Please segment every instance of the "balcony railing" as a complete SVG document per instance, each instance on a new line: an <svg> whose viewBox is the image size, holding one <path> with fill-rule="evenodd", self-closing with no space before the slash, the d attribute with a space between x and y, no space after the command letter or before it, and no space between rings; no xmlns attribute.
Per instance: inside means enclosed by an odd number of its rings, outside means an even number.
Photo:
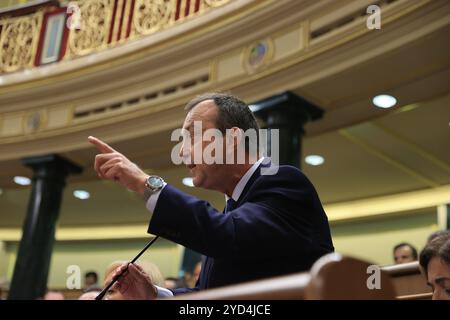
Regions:
<svg viewBox="0 0 450 320"><path fill-rule="evenodd" d="M154 33L186 20L204 13L212 8L224 5L232 0L94 0L74 1L61 3L55 0L34 1L26 5L0 10L0 73L13 72L22 69L42 65L93 53L121 43Z"/></svg>

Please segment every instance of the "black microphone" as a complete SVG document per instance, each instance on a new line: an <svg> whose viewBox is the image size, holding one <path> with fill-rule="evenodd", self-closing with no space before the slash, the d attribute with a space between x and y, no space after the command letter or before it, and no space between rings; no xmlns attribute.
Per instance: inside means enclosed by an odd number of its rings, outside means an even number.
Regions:
<svg viewBox="0 0 450 320"><path fill-rule="evenodd" d="M128 266L130 263L132 264L137 261L137 260L155 241L160 237L158 236L157 236L151 240L140 252L127 266L120 274L116 275L108 285L96 296L95 300L102 300L105 295L107 292L122 275L128 270Z"/></svg>

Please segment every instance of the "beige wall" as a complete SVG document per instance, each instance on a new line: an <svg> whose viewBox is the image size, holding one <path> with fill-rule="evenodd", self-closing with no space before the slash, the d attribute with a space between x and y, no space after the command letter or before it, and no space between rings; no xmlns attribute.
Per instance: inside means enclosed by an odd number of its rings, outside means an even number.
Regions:
<svg viewBox="0 0 450 320"><path fill-rule="evenodd" d="M65 288L68 275L66 272L69 265L78 265L81 270L83 283L83 274L88 271L95 270L99 275L102 280L104 276L104 271L111 262L118 260L129 260L138 254L148 241L146 238L141 240L124 240L70 242L56 243L54 249L52 258L48 283L50 288ZM177 276L181 264L182 252L182 247L163 239L159 239L148 251L141 256L139 261L145 260L154 262L160 269L165 277L170 276ZM0 263L6 266L7 279L11 280L18 246L17 243L9 243L6 247L6 263L2 261Z"/></svg>
<svg viewBox="0 0 450 320"><path fill-rule="evenodd" d="M395 245L401 242L408 242L415 246L419 252L424 246L428 235L438 229L437 212L436 208L431 208L406 214L362 221L336 224L331 226L333 239L336 250L338 252L356 257L382 265L393 264L392 250Z"/></svg>

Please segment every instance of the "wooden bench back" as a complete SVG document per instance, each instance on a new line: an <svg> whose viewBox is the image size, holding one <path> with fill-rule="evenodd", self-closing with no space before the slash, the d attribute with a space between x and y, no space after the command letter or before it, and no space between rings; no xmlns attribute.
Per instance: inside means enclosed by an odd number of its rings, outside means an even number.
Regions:
<svg viewBox="0 0 450 320"><path fill-rule="evenodd" d="M337 253L333 253L323 257L317 261L309 272L277 277L273 278L202 291L195 293L178 296L174 299L193 300L232 300L236 299L249 300L305 299L395 299L395 291L389 276L380 270L380 289L368 289L367 280L371 274L366 273L370 264L360 260L343 256Z"/></svg>

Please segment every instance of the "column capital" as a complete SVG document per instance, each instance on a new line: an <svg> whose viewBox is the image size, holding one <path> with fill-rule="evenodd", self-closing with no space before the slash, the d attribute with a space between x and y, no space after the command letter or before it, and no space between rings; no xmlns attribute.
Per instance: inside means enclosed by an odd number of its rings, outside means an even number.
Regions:
<svg viewBox="0 0 450 320"><path fill-rule="evenodd" d="M49 154L45 155L41 155L23 158L22 163L26 166L31 168L35 174L35 178L44 178L54 176L59 177L64 180L67 175L72 174L79 174L83 171L82 167L67 159L63 157L56 154Z"/></svg>
<svg viewBox="0 0 450 320"><path fill-rule="evenodd" d="M324 111L317 106L289 91L281 93L256 102L250 106L251 111L265 122L265 127L270 130L274 129L278 129L279 135L278 148L279 158L279 164L289 164L301 168L301 147L305 124L310 121L314 121L322 118ZM271 142L267 147L268 154L273 158Z"/></svg>
<svg viewBox="0 0 450 320"><path fill-rule="evenodd" d="M295 123L299 127L310 121L314 121L322 118L324 112L321 108L290 91L288 91L260 100L252 104L250 107L257 117L259 117L265 121L269 127L275 125Z"/></svg>

